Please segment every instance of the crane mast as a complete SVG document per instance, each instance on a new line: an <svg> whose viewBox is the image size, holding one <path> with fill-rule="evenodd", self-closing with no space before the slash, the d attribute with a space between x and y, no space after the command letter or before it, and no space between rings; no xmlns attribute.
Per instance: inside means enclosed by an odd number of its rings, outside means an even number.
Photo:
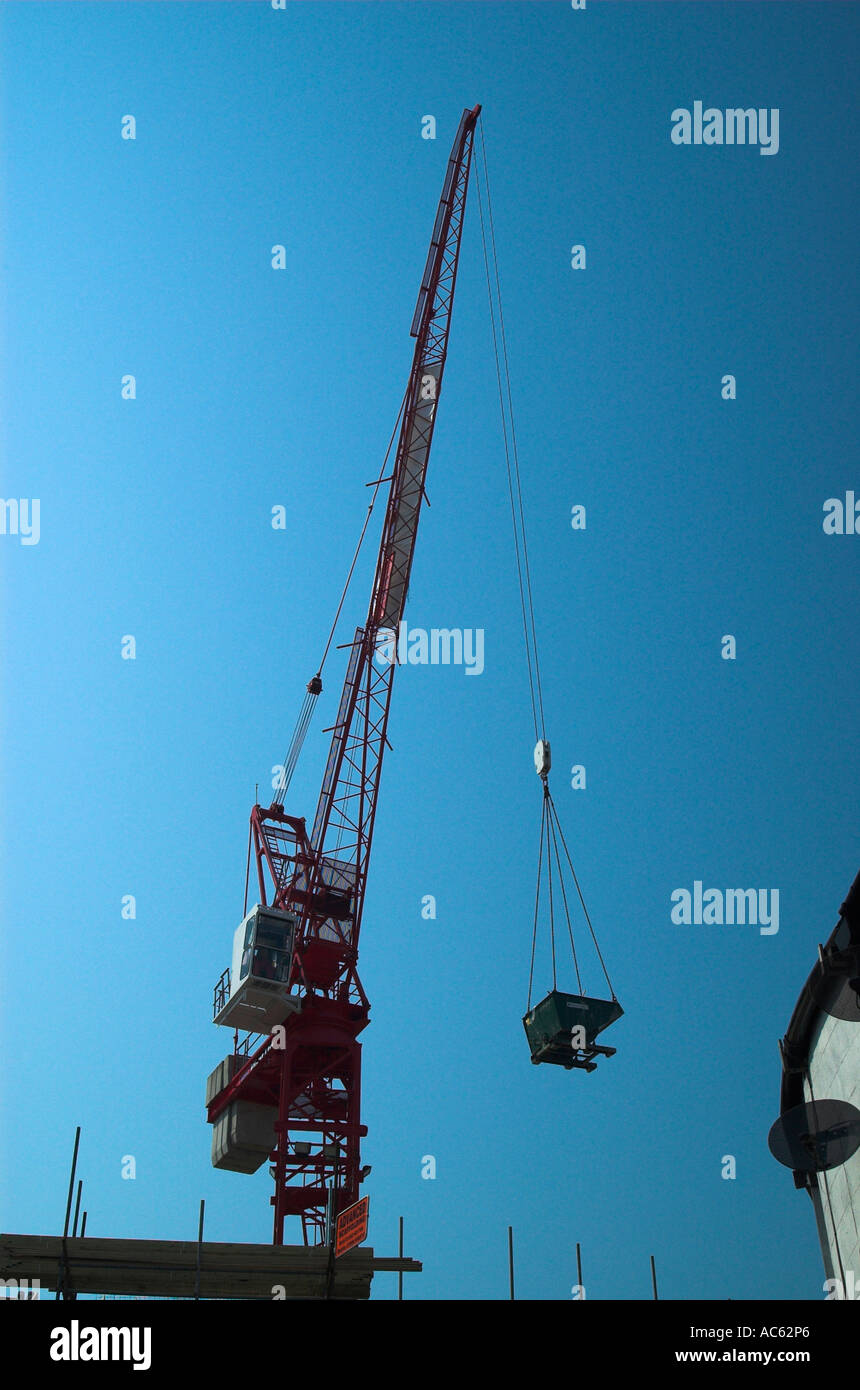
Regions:
<svg viewBox="0 0 860 1390"><path fill-rule="evenodd" d="M247 1107L261 1107L273 1116L274 1243L283 1244L286 1217L300 1217L306 1244L327 1240L334 1217L359 1199L360 1141L367 1131L360 1119L361 1030L369 1023L369 1002L358 975L358 944L396 661L380 658L380 637L398 633L405 605L447 350L475 128L481 106L464 111L452 147L411 328L416 340L367 618L354 635L316 812L309 836L305 819L288 815L278 798L266 809L257 804L251 812L251 842L261 903L295 924L287 977L292 1005L281 1026L272 1029L255 1050L228 1058L208 1107L208 1120L227 1129L260 1114Z"/></svg>

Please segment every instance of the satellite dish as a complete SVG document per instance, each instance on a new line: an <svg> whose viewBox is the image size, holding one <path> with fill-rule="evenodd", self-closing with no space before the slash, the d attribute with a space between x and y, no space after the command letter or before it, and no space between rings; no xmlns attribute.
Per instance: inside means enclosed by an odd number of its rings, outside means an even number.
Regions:
<svg viewBox="0 0 860 1390"><path fill-rule="evenodd" d="M768 1148L778 1161L793 1170L807 1172L823 1172L842 1165L860 1148L860 1111L850 1103L842 1100L824 1099L801 1104L786 1111L773 1125L768 1136Z"/></svg>
<svg viewBox="0 0 860 1390"><path fill-rule="evenodd" d="M811 990L816 1004L821 1010L840 1020L860 1024L860 947L852 946L827 957L827 966Z"/></svg>

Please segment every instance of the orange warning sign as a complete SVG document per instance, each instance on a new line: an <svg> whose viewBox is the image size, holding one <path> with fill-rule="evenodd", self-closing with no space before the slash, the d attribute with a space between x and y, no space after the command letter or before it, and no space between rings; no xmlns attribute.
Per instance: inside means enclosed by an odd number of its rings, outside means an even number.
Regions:
<svg viewBox="0 0 860 1390"><path fill-rule="evenodd" d="M337 1218L334 1256L339 1256L355 1246L360 1245L367 1235L368 1221L369 1197L364 1197L352 1206L343 1211Z"/></svg>

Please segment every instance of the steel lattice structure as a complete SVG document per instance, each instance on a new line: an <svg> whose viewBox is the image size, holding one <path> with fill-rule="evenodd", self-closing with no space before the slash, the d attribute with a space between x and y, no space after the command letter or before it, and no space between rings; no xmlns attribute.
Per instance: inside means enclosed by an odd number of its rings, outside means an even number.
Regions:
<svg viewBox="0 0 860 1390"><path fill-rule="evenodd" d="M242 1100L277 1106L273 1241L283 1245L286 1217L300 1216L307 1244L325 1240L329 1191L334 1188L334 1215L359 1199L360 1141L367 1131L360 1119L361 1032L369 1022L369 1003L358 974L358 945L396 660L381 660L380 640L390 633L396 637L405 606L448 343L475 129L480 107L464 111L450 155L411 330L416 340L368 613L364 626L356 629L312 830L308 837L305 819L289 816L276 799L267 810L256 804L251 813L251 836L261 903L296 913L299 919L289 985L302 993L302 1006L238 1065L231 1081L210 1103L208 1119L213 1123L232 1101Z"/></svg>

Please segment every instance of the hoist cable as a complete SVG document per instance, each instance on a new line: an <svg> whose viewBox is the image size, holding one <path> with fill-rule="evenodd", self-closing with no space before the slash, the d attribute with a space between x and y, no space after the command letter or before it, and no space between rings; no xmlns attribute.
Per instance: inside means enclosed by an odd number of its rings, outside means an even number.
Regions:
<svg viewBox="0 0 860 1390"><path fill-rule="evenodd" d="M502 425L502 433L514 535L514 543L532 711L536 738L544 739L546 728L533 593L511 384L511 377L504 319L485 137L481 122L481 146L487 213L485 221L480 172L476 164L476 178L484 262L490 310L490 320ZM554 804L544 775L544 799L541 822L541 842L529 988L529 1008L532 987L544 838L547 843L547 879L549 903L553 990L557 979L552 856L554 852L578 987L582 993L583 985L573 935L558 839L560 839L597 955L613 999L615 995L594 931ZM498 330L496 323L496 305L498 309Z"/></svg>
<svg viewBox="0 0 860 1390"><path fill-rule="evenodd" d="M545 739L546 730L533 592L529 559L521 473L519 463L509 360L504 319L485 137L481 121L481 146L487 213L485 222L480 170L476 163L476 179L484 262L490 310L490 320L502 425L502 433L514 535L514 545L532 710L536 739ZM556 989L556 948L552 860L554 852L578 987L582 994L583 986L575 945L558 841L560 839L597 955L613 999L616 998L594 931L544 772L544 797L541 821L541 839L529 986L529 1009L532 989L544 840L547 844L547 868L553 985ZM496 323L496 305L498 309L498 330Z"/></svg>
<svg viewBox="0 0 860 1390"><path fill-rule="evenodd" d="M540 737L535 682L536 671L533 671L532 640L529 628L523 572L524 557L520 554L520 524L518 518L508 437L508 430L499 353L483 205L479 167L476 162L476 179L483 252L487 284L490 319L498 388L504 450L514 536L515 553L530 694L536 740ZM486 162L484 149L484 171L486 179ZM489 189L487 184L488 205L489 201ZM481 135L483 149L483 129Z"/></svg>
<svg viewBox="0 0 860 1390"><path fill-rule="evenodd" d="M519 511L520 525L522 533L523 555L535 666L535 677L540 713L541 737L545 737L546 725L544 715L536 629L522 494L506 339L494 228L494 224L484 132L482 120L480 128L488 213L498 308L510 426Z"/></svg>

